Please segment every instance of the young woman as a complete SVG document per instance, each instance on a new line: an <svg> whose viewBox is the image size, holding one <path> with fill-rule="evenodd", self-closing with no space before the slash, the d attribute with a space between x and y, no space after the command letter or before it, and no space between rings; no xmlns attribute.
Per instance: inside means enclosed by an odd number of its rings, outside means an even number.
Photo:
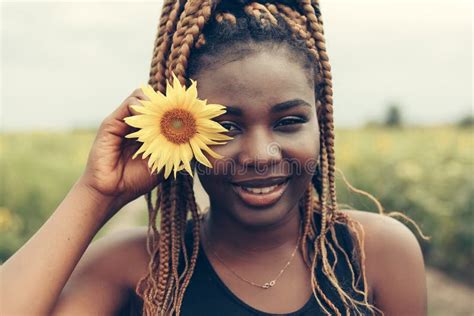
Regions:
<svg viewBox="0 0 474 316"><path fill-rule="evenodd" d="M331 71L325 47L319 4L315 0L271 1L164 0L148 83L156 90L165 93L166 83L175 73L182 85L196 79L199 98L227 106L227 112L215 118L233 139L212 149L227 159L218 167L223 160L206 155L214 169L193 162L193 167L210 199L209 212L200 213L193 194L193 178L184 172L164 180L163 172L151 176L146 160L130 158L137 150L137 142L123 138L132 131L123 119L138 113L130 107L150 98L137 89L104 121L99 130L84 173L48 221L2 268L2 315L106 315L110 314L183 315L369 315L426 315L426 297L423 260L417 240L405 226L385 215L339 209L336 201L334 136ZM147 198L150 217L149 227L107 236L88 247L96 232L128 202L144 194ZM154 202L150 192L157 185L157 196Z"/></svg>

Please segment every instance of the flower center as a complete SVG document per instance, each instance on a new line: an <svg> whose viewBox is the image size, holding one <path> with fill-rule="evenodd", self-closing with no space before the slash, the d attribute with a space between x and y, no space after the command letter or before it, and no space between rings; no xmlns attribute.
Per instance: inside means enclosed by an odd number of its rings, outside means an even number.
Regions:
<svg viewBox="0 0 474 316"><path fill-rule="evenodd" d="M189 112L185 110L181 109L173 109L163 114L160 123L161 133L171 142L178 144L182 144L187 142L197 133L196 122L194 116Z"/></svg>

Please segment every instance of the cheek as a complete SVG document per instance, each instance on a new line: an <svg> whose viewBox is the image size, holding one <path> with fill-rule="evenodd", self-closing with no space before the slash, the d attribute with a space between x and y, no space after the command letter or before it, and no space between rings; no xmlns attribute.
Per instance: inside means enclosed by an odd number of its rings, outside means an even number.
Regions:
<svg viewBox="0 0 474 316"><path fill-rule="evenodd" d="M298 132L293 135L286 135L278 138L278 141L281 145L283 153L289 157L295 158L299 160L313 159L319 157L320 147L320 139L319 126L316 119L310 122L302 129Z"/></svg>
<svg viewBox="0 0 474 316"><path fill-rule="evenodd" d="M226 158L235 158L236 153L237 153L241 150L242 146L241 142L241 137L236 136L238 137L233 136L236 137L232 140L223 145L211 145L209 146L213 151ZM217 160L211 156L207 154L206 153L206 157L208 157L209 161L212 163Z"/></svg>
<svg viewBox="0 0 474 316"><path fill-rule="evenodd" d="M289 165L293 167L292 173L305 174L314 174L319 160L319 137L312 135L305 138L301 137L294 141L290 141L286 144L282 143L282 148L284 156L283 159L287 159L293 163Z"/></svg>

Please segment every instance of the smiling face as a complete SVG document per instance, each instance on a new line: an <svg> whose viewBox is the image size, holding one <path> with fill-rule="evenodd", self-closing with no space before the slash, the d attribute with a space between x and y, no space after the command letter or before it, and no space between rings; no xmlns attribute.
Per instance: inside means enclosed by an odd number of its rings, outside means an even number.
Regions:
<svg viewBox="0 0 474 316"><path fill-rule="evenodd" d="M282 221L298 210L298 202L311 180L319 152L319 129L315 105L314 82L309 80L308 71L288 57L289 52L283 48L258 52L236 60L218 60L210 66L200 70L192 77L198 81L198 94L201 99L207 99L209 103L216 103L226 105L228 112L214 119L229 130L228 135L234 138L224 145L217 145L212 147L214 151L224 156L224 160L209 159L215 168L209 169L202 166L198 167L199 178L210 198L211 210L247 226L261 226L272 225Z"/></svg>

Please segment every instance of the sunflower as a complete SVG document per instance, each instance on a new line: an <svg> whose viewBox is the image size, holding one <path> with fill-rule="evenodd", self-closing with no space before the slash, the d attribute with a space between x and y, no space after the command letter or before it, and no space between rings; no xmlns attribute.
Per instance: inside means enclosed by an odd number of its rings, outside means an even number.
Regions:
<svg viewBox="0 0 474 316"><path fill-rule="evenodd" d="M134 160L141 153L143 159L149 157L148 164L152 174L155 170L158 174L164 168L164 178L167 179L173 170L175 179L177 171L184 169L192 176L191 160L195 157L198 162L210 168L213 167L202 151L217 159L224 158L210 149L207 145L220 145L233 138L220 133L229 131L211 119L226 112L225 106L218 104L207 104L207 100L200 100L197 95L197 85L196 81L191 80L191 85L188 89L181 85L177 77L173 73L173 86L167 81L166 95L156 91L149 85L142 85L141 89L150 100L138 100L142 104L130 107L140 114L124 118L127 124L139 130L125 136L127 138L134 138L143 143L133 157Z"/></svg>

